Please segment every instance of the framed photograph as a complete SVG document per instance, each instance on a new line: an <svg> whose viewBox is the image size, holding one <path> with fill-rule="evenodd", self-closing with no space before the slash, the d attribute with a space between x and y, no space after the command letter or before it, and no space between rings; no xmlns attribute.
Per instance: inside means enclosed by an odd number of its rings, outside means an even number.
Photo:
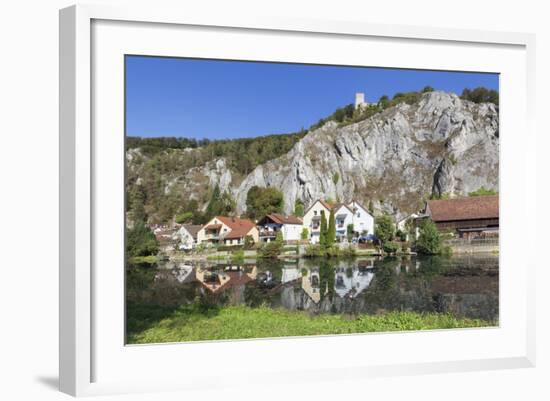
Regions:
<svg viewBox="0 0 550 401"><path fill-rule="evenodd" d="M536 213L527 190L534 185L534 134L532 127L534 72L533 35L376 25L366 23L262 18L234 20L147 9L116 9L100 6L74 6L60 11L60 387L65 393L85 395L237 386L227 371L236 370L258 383L354 378L533 366L535 362L533 261L530 243L521 233L532 232Z"/></svg>

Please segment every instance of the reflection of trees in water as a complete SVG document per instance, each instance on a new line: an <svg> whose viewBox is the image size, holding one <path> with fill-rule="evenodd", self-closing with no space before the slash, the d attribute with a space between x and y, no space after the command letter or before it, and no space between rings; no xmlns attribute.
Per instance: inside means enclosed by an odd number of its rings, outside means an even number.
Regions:
<svg viewBox="0 0 550 401"><path fill-rule="evenodd" d="M460 316L494 318L498 316L498 257L484 258L478 265L475 258L462 258L433 256L404 258L390 257L375 260L349 259L310 259L293 262L277 260L258 260L257 268L258 274L239 281L237 273L230 272L234 277L230 285L220 285L219 291L212 291L198 280L197 270L223 274L226 265L213 265L189 270L190 266L170 269L158 269L154 267L132 266L127 269L127 299L131 302L154 305L173 306L189 304L197 304L206 311L230 304L244 304L255 308L263 304L273 307L308 310L314 313L374 313L391 310L412 310L422 312L450 312ZM237 270L247 273L250 266L244 265Z"/></svg>
<svg viewBox="0 0 550 401"><path fill-rule="evenodd" d="M320 261L319 270L319 284L321 299L322 300L328 297L329 300L332 300L334 295L335 264L327 260Z"/></svg>

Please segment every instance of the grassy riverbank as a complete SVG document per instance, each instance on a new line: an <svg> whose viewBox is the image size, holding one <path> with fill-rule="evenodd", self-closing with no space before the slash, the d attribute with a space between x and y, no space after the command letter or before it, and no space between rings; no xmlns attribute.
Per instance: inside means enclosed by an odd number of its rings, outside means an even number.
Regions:
<svg viewBox="0 0 550 401"><path fill-rule="evenodd" d="M382 315L362 315L354 317L339 315L326 315L310 316L307 312L291 311L280 309L272 309L267 307L251 308L243 306L234 306L219 308L208 308L198 305L182 306L176 309L158 306L146 306L128 305L128 343L151 343L250 338L356 333L458 328L495 326L494 322L470 319L458 319L442 314L423 314L412 312L392 312Z"/></svg>

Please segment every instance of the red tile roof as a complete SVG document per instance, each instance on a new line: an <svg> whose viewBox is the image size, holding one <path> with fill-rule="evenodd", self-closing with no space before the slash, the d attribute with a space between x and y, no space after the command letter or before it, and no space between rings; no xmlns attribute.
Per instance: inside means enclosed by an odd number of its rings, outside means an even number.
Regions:
<svg viewBox="0 0 550 401"><path fill-rule="evenodd" d="M223 226L220 224L211 224L204 227L205 230L218 230Z"/></svg>
<svg viewBox="0 0 550 401"><path fill-rule="evenodd" d="M427 202L427 209L426 211L435 222L448 221L482 219L490 219L499 218L499 198L496 194L495 196L483 196L442 200L432 200Z"/></svg>
<svg viewBox="0 0 550 401"><path fill-rule="evenodd" d="M228 226L232 230L223 238L229 239L233 239L245 237L255 226L253 222L247 219L243 219L235 217L217 216L216 215L216 219L220 220L224 224Z"/></svg>
<svg viewBox="0 0 550 401"><path fill-rule="evenodd" d="M295 216L286 216L282 214L277 213L273 213L266 216L276 223L279 224L290 224L301 225L303 221L299 218Z"/></svg>

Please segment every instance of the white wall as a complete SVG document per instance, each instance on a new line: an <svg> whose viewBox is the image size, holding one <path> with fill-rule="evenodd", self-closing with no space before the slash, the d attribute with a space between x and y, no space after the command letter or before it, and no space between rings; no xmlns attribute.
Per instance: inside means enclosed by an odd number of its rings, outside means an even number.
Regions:
<svg viewBox="0 0 550 401"><path fill-rule="evenodd" d="M302 225L294 224L286 224L282 226L283 238L286 241L296 241L301 239L301 234L303 227Z"/></svg>
<svg viewBox="0 0 550 401"><path fill-rule="evenodd" d="M0 171L3 191L0 200L3 228L0 232L3 253L0 286L3 328L0 332L0 378L0 398L8 400L67 400L71 398L57 392L58 312L58 222L58 60L58 8L73 4L73 0L2 1L0 84L2 91L0 98L2 145L0 149ZM550 27L546 2L529 0L518 2L464 0L443 6L440 0L421 1L394 0L390 2L350 1L331 2L282 0L267 2L233 0L229 2L184 2L188 13L198 9L226 16L252 13L313 19L364 20L375 23L437 26L512 31L537 32L538 142L539 181L550 172L550 158L544 156L550 147L550 137L546 135L550 61ZM102 397L101 401L181 399L224 400L256 400L261 391L262 399L279 401L287 397L314 399L318 401L351 398L363 395L373 399L440 400L443 396L447 401L468 399L529 400L546 400L550 397L546 379L550 378L549 317L545 305L550 305L550 293L544 287L550 279L547 263L539 263L537 276L538 290L537 295L538 367L533 369L379 378L359 383L353 381L333 382L328 378L315 384L295 382L260 390L244 380L243 386L221 390L205 388L205 392L187 394L173 393ZM542 213L533 241L539 241L538 249L545 249L545 227L550 226L549 215ZM47 233L38 241L22 241L38 219ZM541 208L549 194L545 185L531 189ZM123 4L133 1L92 0L96 3ZM154 7L183 2L157 0Z"/></svg>

